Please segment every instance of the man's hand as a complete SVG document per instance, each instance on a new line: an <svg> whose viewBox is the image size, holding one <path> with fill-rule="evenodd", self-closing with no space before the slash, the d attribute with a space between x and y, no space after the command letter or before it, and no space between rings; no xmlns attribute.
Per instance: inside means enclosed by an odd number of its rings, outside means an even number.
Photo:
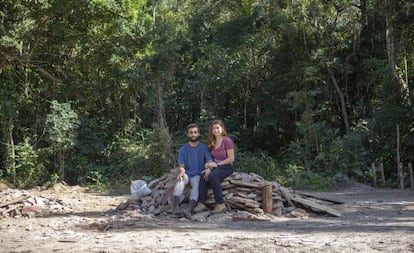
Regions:
<svg viewBox="0 0 414 253"><path fill-rule="evenodd" d="M184 173L181 173L181 172L177 175L176 179L177 181L181 181L184 180Z"/></svg>
<svg viewBox="0 0 414 253"><path fill-rule="evenodd" d="M181 181L184 180L185 170L183 167L180 167L176 178L177 181Z"/></svg>

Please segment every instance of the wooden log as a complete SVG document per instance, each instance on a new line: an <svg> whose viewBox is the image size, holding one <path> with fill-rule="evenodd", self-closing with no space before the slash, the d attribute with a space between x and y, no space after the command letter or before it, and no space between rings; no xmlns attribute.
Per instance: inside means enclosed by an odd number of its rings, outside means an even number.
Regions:
<svg viewBox="0 0 414 253"><path fill-rule="evenodd" d="M272 213L272 206L273 202L272 197L272 185L268 184L262 188L262 208L265 214L266 213Z"/></svg>
<svg viewBox="0 0 414 253"><path fill-rule="evenodd" d="M299 197L293 197L292 200L305 206L308 207L314 208L314 209L325 212L331 215L336 217L340 217L341 215L342 214L338 211L330 207L322 205L310 200Z"/></svg>

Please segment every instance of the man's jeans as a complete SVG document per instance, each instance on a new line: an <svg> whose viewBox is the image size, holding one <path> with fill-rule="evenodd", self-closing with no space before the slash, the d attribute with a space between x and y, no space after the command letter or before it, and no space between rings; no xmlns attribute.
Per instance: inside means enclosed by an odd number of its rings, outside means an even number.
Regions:
<svg viewBox="0 0 414 253"><path fill-rule="evenodd" d="M198 175L189 178L187 174L184 174L184 179L180 181L176 182L174 189L173 196L179 196L181 202L184 198L184 189L186 185L190 182L191 186L190 200L193 200L198 201L199 193L199 188L200 176Z"/></svg>

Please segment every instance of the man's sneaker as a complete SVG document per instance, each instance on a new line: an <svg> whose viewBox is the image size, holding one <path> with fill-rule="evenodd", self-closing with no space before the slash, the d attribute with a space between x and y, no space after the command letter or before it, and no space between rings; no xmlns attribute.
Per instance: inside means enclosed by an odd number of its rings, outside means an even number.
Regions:
<svg viewBox="0 0 414 253"><path fill-rule="evenodd" d="M222 204L216 204L216 205L213 211L211 212L214 214L222 213L226 208L226 206L223 202Z"/></svg>
<svg viewBox="0 0 414 253"><path fill-rule="evenodd" d="M196 207L195 207L193 211L196 213L197 213L207 210L207 208L203 203L199 202Z"/></svg>

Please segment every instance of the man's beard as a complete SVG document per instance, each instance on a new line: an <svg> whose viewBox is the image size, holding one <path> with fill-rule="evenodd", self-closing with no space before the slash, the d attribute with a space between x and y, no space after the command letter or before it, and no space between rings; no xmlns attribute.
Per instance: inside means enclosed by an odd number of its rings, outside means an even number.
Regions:
<svg viewBox="0 0 414 253"><path fill-rule="evenodd" d="M199 141L199 137L188 137L188 139L189 141L194 143Z"/></svg>

